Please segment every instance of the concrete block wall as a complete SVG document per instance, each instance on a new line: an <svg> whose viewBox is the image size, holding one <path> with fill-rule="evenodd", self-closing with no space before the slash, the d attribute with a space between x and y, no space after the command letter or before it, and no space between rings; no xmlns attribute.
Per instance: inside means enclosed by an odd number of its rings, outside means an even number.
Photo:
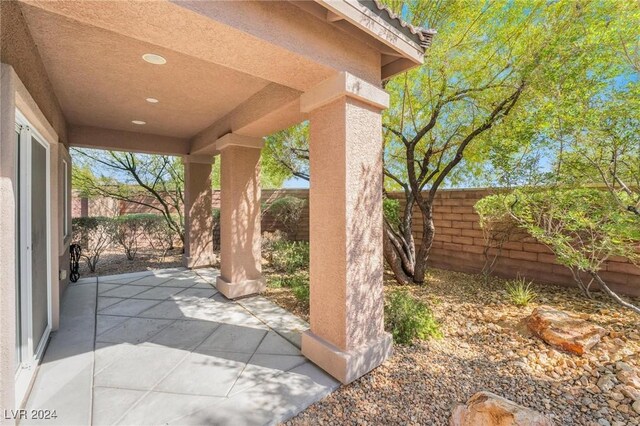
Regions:
<svg viewBox="0 0 640 426"><path fill-rule="evenodd" d="M479 223L479 218L473 207L477 201L493 192L489 189L454 189L439 191L434 204L434 218L436 233L429 261L430 266L445 269L473 273L481 272L485 263L484 249L485 245L484 235ZM503 246L493 271L495 275L507 278L513 278L519 275L534 281L544 283L553 283L574 286L573 279L569 270L556 262L555 257L548 248L527 235L515 234ZM608 262L602 276L611 287L622 293L640 296L640 269L623 258L615 258ZM269 202L278 197L293 196L308 200L309 191L305 189L266 190L262 190L262 203ZM307 202L302 214L295 238L300 241L309 241L309 206ZM414 211L413 231L416 243L420 243L423 223L417 207ZM262 231L272 232L277 228L275 220L266 213L262 220ZM89 200L89 207L84 207L85 211L104 211L91 205L105 202ZM212 207L219 208L220 192L214 190ZM82 199L74 199L74 218L81 209ZM127 212L143 212L138 208L123 209ZM402 198L400 194L391 194L392 197Z"/></svg>
<svg viewBox="0 0 640 426"><path fill-rule="evenodd" d="M439 268L464 272L477 273L482 271L485 264L485 238L479 223L479 218L473 207L477 201L494 192L488 189L472 189L468 190L440 190L434 204L434 221L436 232L429 261L430 266ZM569 270L556 262L556 258L547 247L528 235L515 233L502 247L493 271L495 275L511 279L519 275L536 282L575 285ZM613 288L622 293L640 296L640 269L623 258L615 258L606 263L606 269L602 274L603 279ZM423 222L417 208L414 208L413 233L417 243L421 240ZM489 254L493 256L497 252L492 249Z"/></svg>

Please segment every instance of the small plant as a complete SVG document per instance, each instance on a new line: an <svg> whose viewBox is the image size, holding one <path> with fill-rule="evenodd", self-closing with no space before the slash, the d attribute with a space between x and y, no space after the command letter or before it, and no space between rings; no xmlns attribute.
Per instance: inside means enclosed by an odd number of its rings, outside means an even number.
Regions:
<svg viewBox="0 0 640 426"><path fill-rule="evenodd" d="M141 238L149 228L151 223L161 219L160 215L150 214L129 214L114 218L113 235L113 240L122 247L128 260L132 261L136 256Z"/></svg>
<svg viewBox="0 0 640 426"><path fill-rule="evenodd" d="M278 275L269 278L268 283L269 287L274 288L290 288L294 296L299 301L307 305L309 304L310 293L309 278L305 272L301 273Z"/></svg>
<svg viewBox="0 0 640 426"><path fill-rule="evenodd" d="M270 258L272 266L279 271L287 273L293 273L300 270L308 269L309 265L309 244L306 242L296 242L282 240L273 242Z"/></svg>
<svg viewBox="0 0 640 426"><path fill-rule="evenodd" d="M287 286L292 288L292 292L298 301L308 306L310 298L310 291L309 280L307 276L299 274L296 274L288 279L286 283Z"/></svg>
<svg viewBox="0 0 640 426"><path fill-rule="evenodd" d="M160 258L164 259L168 251L173 249L175 233L169 226L162 216L156 215L155 219L150 220L145 223L145 228L144 232L150 245L154 250L158 250L162 253Z"/></svg>
<svg viewBox="0 0 640 426"><path fill-rule="evenodd" d="M517 306L526 306L536 298L536 294L532 287L532 283L526 281L523 277L519 277L515 279L508 282L506 286L508 297L511 302Z"/></svg>
<svg viewBox="0 0 640 426"><path fill-rule="evenodd" d="M81 217L72 219L72 230L74 243L80 245L82 249L82 256L86 261L90 272L95 272L101 255L111 244L113 239L113 234L114 222L111 218L103 217Z"/></svg>
<svg viewBox="0 0 640 426"><path fill-rule="evenodd" d="M442 334L440 326L429 307L425 304L411 295L407 290L400 289L392 291L385 304L385 327L392 335L395 342L399 344L410 344L416 339L424 340L430 338L441 338Z"/></svg>

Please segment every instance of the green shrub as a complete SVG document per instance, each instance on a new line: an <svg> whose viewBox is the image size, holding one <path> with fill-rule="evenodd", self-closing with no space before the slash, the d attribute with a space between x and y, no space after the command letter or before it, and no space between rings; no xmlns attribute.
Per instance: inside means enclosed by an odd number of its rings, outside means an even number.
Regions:
<svg viewBox="0 0 640 426"><path fill-rule="evenodd" d="M278 227L284 231L289 239L294 239L296 235L299 222L307 200L292 196L284 196L286 197L278 198L265 206L264 211L272 216Z"/></svg>
<svg viewBox="0 0 640 426"><path fill-rule="evenodd" d="M156 218L146 223L145 235L151 247L155 250L161 251L163 260L168 251L172 249L174 245L175 232L172 230L164 217L155 214Z"/></svg>
<svg viewBox="0 0 640 426"><path fill-rule="evenodd" d="M307 305L309 304L310 296L310 289L309 282L306 278L302 280L295 280L295 284L292 288L292 291L295 297L301 302Z"/></svg>
<svg viewBox="0 0 640 426"><path fill-rule="evenodd" d="M400 289L393 291L388 297L385 304L385 327L392 335L395 342L399 344L410 344L416 339L423 340L429 338L442 338L442 333L440 327L432 312L427 305L414 297L406 290Z"/></svg>
<svg viewBox="0 0 640 426"><path fill-rule="evenodd" d="M297 242L280 240L273 243L270 256L272 266L277 270L288 273L292 273L301 270L308 269L309 265L309 243L305 242Z"/></svg>
<svg viewBox="0 0 640 426"><path fill-rule="evenodd" d="M310 296L309 278L307 273L302 273L286 274L270 276L268 280L268 286L272 288L290 288L293 294L299 301L308 305Z"/></svg>
<svg viewBox="0 0 640 426"><path fill-rule="evenodd" d="M158 215L146 213L147 214L130 214L119 216L114 218L113 235L113 240L123 248L128 260L134 260L137 253L140 240L149 230L153 223L163 218Z"/></svg>
<svg viewBox="0 0 640 426"><path fill-rule="evenodd" d="M514 304L518 306L527 306L537 296L532 287L532 283L526 281L523 277L519 277L515 279L508 282L506 288L509 300Z"/></svg>
<svg viewBox="0 0 640 426"><path fill-rule="evenodd" d="M72 219L72 238L74 243L80 245L82 252L81 256L86 260L88 268L91 272L95 272L101 255L110 245L113 240L113 233L114 223L113 219L106 217L82 217Z"/></svg>

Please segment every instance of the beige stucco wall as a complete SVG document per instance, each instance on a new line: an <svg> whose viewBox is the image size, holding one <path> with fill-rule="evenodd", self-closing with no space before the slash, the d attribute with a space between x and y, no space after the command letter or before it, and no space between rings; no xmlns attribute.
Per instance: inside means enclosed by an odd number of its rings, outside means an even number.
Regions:
<svg viewBox="0 0 640 426"><path fill-rule="evenodd" d="M2 75L0 100L2 111L0 118L0 195L0 233L3 237L0 241L0 335L0 408L15 408L14 368L15 332L15 274L16 262L15 243L18 236L15 217L16 189L15 144L15 108L19 109L50 145L51 220L49 225L51 229L50 251L51 255L51 274L52 327L57 328L60 295L65 283L58 280L58 267L68 253L68 242L60 240L61 226L57 214L61 207L60 185L58 172L60 159L66 152L62 141L66 139L66 122L37 51L29 33L17 2L0 2L0 19L2 26L0 33L0 52ZM7 424L12 421L0 419L0 423Z"/></svg>
<svg viewBox="0 0 640 426"><path fill-rule="evenodd" d="M14 128L15 118L15 81L16 77L11 67L5 64L0 64L0 195L2 201L0 205L0 250L1 254L0 259L0 407L15 407L14 373L15 323L15 268L16 258L15 247L16 235L15 204L17 185L15 161L16 155L15 132ZM0 418L0 424L10 423Z"/></svg>
<svg viewBox="0 0 640 426"><path fill-rule="evenodd" d="M54 92L39 54L30 34L18 3L14 1L1 1L0 6L0 22L2 22L2 28L0 32L0 62L11 65L24 86L46 119L65 144L67 140L66 133L66 122L57 98Z"/></svg>

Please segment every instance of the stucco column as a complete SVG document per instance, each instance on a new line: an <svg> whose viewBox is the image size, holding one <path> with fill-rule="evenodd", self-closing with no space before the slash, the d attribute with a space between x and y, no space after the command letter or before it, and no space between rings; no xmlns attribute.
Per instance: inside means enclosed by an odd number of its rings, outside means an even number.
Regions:
<svg viewBox="0 0 640 426"><path fill-rule="evenodd" d="M310 303L311 330L302 335L302 353L311 360L343 383L350 383L379 365L392 353L392 337L384 331L383 257L382 220L382 144L381 111L388 106L388 94L381 89L348 73L341 73L301 96L301 110L310 114Z"/></svg>
<svg viewBox="0 0 640 426"><path fill-rule="evenodd" d="M216 148L221 154L221 210L220 237L221 247L220 254L221 274L217 280L217 289L228 298L236 298L260 292L266 287L261 272L261 224L260 154L263 143L262 138L251 138L230 133L216 141Z"/></svg>
<svg viewBox="0 0 640 426"><path fill-rule="evenodd" d="M213 221L211 175L213 160L213 156L183 155L185 189L184 195L185 243L183 261L184 265L189 268L195 268L209 266L214 263L213 242Z"/></svg>

